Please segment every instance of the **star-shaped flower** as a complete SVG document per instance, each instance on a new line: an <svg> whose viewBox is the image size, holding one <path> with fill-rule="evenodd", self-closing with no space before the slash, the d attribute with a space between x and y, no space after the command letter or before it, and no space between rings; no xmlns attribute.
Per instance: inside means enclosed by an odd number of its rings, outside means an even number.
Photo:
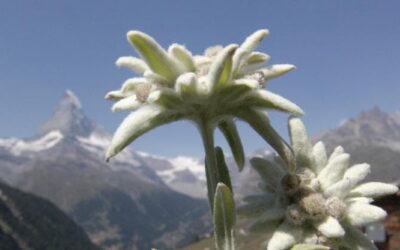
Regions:
<svg viewBox="0 0 400 250"><path fill-rule="evenodd" d="M252 230L264 229L274 233L268 243L267 250L285 250L298 243L306 243L326 245L333 249L368 250L377 249L365 235L357 228L383 219L387 216L384 210L371 204L374 198L395 193L399 189L394 185L377 182L361 183L370 171L370 166L365 163L350 166L350 155L344 152L342 147L338 146L328 158L323 142L319 142L312 146L309 140L304 126L299 118L290 118L289 123L289 129L291 142L295 155L297 166L296 171L288 171L285 166L279 158L270 159L252 158L251 163L263 180L263 193L245 198L247 204L240 209L241 213L256 217L257 221L251 226Z"/></svg>
<svg viewBox="0 0 400 250"><path fill-rule="evenodd" d="M202 134L204 143L210 148L214 149L213 145L208 142L212 136L214 128L218 127L226 137L238 166L242 168L244 164L244 155L241 142L233 118L238 118L248 123L283 156L289 165L293 165L292 153L290 149L270 125L265 110L275 110L297 114L304 114L298 106L282 97L262 88L267 81L286 73L295 68L288 64L264 66L269 59L269 55L254 50L260 41L268 34L268 30L259 30L247 38L240 46L232 44L225 47L217 46L207 49L205 55L193 56L183 45L173 44L166 51L151 37L139 31L131 31L127 33L128 40L138 52L142 58L128 57L122 57L117 60L116 65L130 68L141 76L127 79L119 90L109 92L105 98L116 101L112 108L114 110L132 110L116 131L106 154L107 159L116 155L139 136L158 126L182 119L193 121L197 126Z"/></svg>

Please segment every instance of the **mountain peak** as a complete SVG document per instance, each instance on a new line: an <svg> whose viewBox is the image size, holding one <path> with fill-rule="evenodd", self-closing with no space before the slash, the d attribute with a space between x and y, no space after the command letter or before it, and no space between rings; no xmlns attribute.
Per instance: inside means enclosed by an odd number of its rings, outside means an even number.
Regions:
<svg viewBox="0 0 400 250"><path fill-rule="evenodd" d="M51 131L55 130L59 130L63 135L68 136L86 136L90 134L95 128L95 124L84 114L81 103L78 97L70 90L66 90L63 96L59 102L53 114L49 120L48 120L40 127L39 132L41 134L45 134Z"/></svg>
<svg viewBox="0 0 400 250"><path fill-rule="evenodd" d="M373 107L371 110L361 112L357 117L348 119L340 124L340 126L327 132L318 138L320 140L327 141L330 149L338 145L351 145L355 147L358 145L383 145L392 146L400 141L400 121L398 113L387 113L383 111L378 107Z"/></svg>
<svg viewBox="0 0 400 250"><path fill-rule="evenodd" d="M77 109L82 109L82 106L80 101L78 97L70 90L66 90L64 94L63 101L64 99L66 103L67 102L72 106L73 106Z"/></svg>

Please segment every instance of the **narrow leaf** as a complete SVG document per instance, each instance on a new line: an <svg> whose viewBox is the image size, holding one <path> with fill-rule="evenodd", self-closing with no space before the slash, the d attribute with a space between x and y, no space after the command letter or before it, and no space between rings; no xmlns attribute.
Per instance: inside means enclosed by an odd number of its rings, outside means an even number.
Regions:
<svg viewBox="0 0 400 250"><path fill-rule="evenodd" d="M111 144L107 150L106 155L106 159L107 161L112 157L116 155L137 138L148 131L156 127L175 121L181 117L175 113L171 113L166 111L162 108L150 105L141 108L127 116L124 120L120 125L114 134Z"/></svg>
<svg viewBox="0 0 400 250"><path fill-rule="evenodd" d="M180 75L176 81L175 88L176 91L181 94L182 98L188 101L192 99L196 96L196 91L197 79L195 73L186 73L181 75Z"/></svg>
<svg viewBox="0 0 400 250"><path fill-rule="evenodd" d="M382 208L372 205L361 202L356 202L349 204L346 211L346 220L351 224L355 226L362 226L371 223L383 220L387 215L387 214Z"/></svg>
<svg viewBox="0 0 400 250"><path fill-rule="evenodd" d="M217 249L222 250L231 250L235 249L234 230L235 220L236 222L235 213L235 206L234 202L233 195L230 188L226 185L222 183L218 183L214 199L214 229L216 244Z"/></svg>
<svg viewBox="0 0 400 250"><path fill-rule="evenodd" d="M177 44L173 44L169 47L168 51L170 55L171 55L185 67L185 71L188 72L194 72L196 69L195 65L191 52L185 48L185 46Z"/></svg>
<svg viewBox="0 0 400 250"><path fill-rule="evenodd" d="M297 117L291 117L288 123L289 131L289 135L291 140L291 144L296 158L297 166L300 167L310 167L313 165L312 152L312 146L310 141L305 127L302 121Z"/></svg>
<svg viewBox="0 0 400 250"><path fill-rule="evenodd" d="M118 101L112 106L112 110L113 112L117 111L128 110L133 110L139 108L143 103L137 100L136 96L134 95L132 95L124 98Z"/></svg>
<svg viewBox="0 0 400 250"><path fill-rule="evenodd" d="M257 46L263 39L263 38L269 34L269 30L263 29L265 30L259 30L248 36L235 53L233 57L233 72L236 76L238 72L239 72L241 67L245 62L249 55Z"/></svg>
<svg viewBox="0 0 400 250"><path fill-rule="evenodd" d="M315 173L319 174L319 173L326 165L328 160L325 146L323 142L319 141L314 146L312 150L312 152L314 159L314 164L312 165L311 166Z"/></svg>
<svg viewBox="0 0 400 250"><path fill-rule="evenodd" d="M163 89L158 90L151 93L148 98L148 102L151 103L155 103L164 107L168 109L179 109L180 106L181 108L183 102L180 96L172 89L167 88L163 88Z"/></svg>
<svg viewBox="0 0 400 250"><path fill-rule="evenodd" d="M361 163L363 164L358 164L354 165L347 170L346 171L343 178L349 180L351 184L351 187L353 187L359 183L363 180L364 180L366 176L370 173L370 165L366 163Z"/></svg>
<svg viewBox="0 0 400 250"><path fill-rule="evenodd" d="M328 162L329 163L335 159L335 158L344 153L344 150L342 146L337 146L329 157Z"/></svg>
<svg viewBox="0 0 400 250"><path fill-rule="evenodd" d="M356 187L350 192L349 196L361 196L373 198L377 198L382 196L394 194L395 193L399 190L397 186L390 184L378 182L369 182L360 185Z"/></svg>
<svg viewBox="0 0 400 250"><path fill-rule="evenodd" d="M317 221L313 222L314 225L317 230L325 236L329 238L337 238L342 237L345 233L344 229L343 229L338 220L330 216L325 217L322 221Z"/></svg>
<svg viewBox="0 0 400 250"><path fill-rule="evenodd" d="M151 70L160 75L164 77L169 81L174 81L181 72L176 62L153 38L146 34L138 31L129 31L127 34L128 41L134 46L142 57L147 63Z"/></svg>
<svg viewBox="0 0 400 250"><path fill-rule="evenodd" d="M209 85L211 89L223 84L226 84L228 80L229 80L231 76L232 64L232 56L236 49L237 49L237 45L229 45L220 52L214 60L211 65L210 70L208 74L209 80Z"/></svg>
<svg viewBox="0 0 400 250"><path fill-rule="evenodd" d="M115 91L111 91L106 94L104 98L108 100L109 100L115 101L120 100L124 98L128 96L127 95L123 93L121 92L123 91L117 90L113 90Z"/></svg>
<svg viewBox="0 0 400 250"><path fill-rule="evenodd" d="M236 115L241 119L247 122L262 138L274 148L284 161L290 171L295 171L295 158L292 150L290 146L284 140L275 130L271 125L269 120L267 116L264 112L252 109L241 109L236 112Z"/></svg>
<svg viewBox="0 0 400 250"><path fill-rule="evenodd" d="M242 143L236 126L233 120L231 119L224 119L218 126L222 133L226 139L230 147L236 163L239 169L239 171L242 171L244 166L245 161L245 157Z"/></svg>
<svg viewBox="0 0 400 250"><path fill-rule="evenodd" d="M320 182L322 190L326 189L330 186L343 178L345 172L350 164L350 155L348 154L341 154L328 163L326 167L322 169L318 176L318 179Z"/></svg>
<svg viewBox="0 0 400 250"><path fill-rule="evenodd" d="M288 64L275 64L277 65L272 65L265 68L258 70L261 71L264 75L264 77L267 81L285 74L291 71L296 68L294 65Z"/></svg>
<svg viewBox="0 0 400 250"><path fill-rule="evenodd" d="M270 58L271 57L267 54L259 52L251 52L249 56L246 61L246 65L256 64L263 63L267 62Z"/></svg>
<svg viewBox="0 0 400 250"><path fill-rule="evenodd" d="M126 92L134 91L138 86L147 85L145 84L150 84L145 78L141 78L141 77L139 78L131 78L126 80L122 85L121 90L124 93L128 93Z"/></svg>
<svg viewBox="0 0 400 250"><path fill-rule="evenodd" d="M299 115L303 115L304 111L298 106L292 102L288 100L283 97L263 89L259 89L259 90L253 92L249 95L247 96L245 101L249 104L248 105L265 108L273 109L284 112L287 112Z"/></svg>
<svg viewBox="0 0 400 250"><path fill-rule="evenodd" d="M301 227L294 225L291 223L285 220L275 231L270 240L268 244L267 250L285 250L291 247L292 246L301 239L302 230Z"/></svg>
<svg viewBox="0 0 400 250"><path fill-rule="evenodd" d="M228 168L226 164L224 155L223 151L220 147L216 147L215 150L217 162L218 174L219 177L218 182L221 183L225 184L227 186L233 191L231 182Z"/></svg>
<svg viewBox="0 0 400 250"><path fill-rule="evenodd" d="M255 32L246 38L244 42L241 44L240 48L250 52L254 50L261 41L269 34L269 30L265 29L262 29Z"/></svg>
<svg viewBox="0 0 400 250"><path fill-rule="evenodd" d="M221 148L219 147L215 147L214 153L215 151L216 165L217 163L216 168L212 169L209 169L206 165L206 172L208 192L208 196L211 207L213 210L214 204L213 206L215 192L217 187L213 185L214 181L211 180L215 180L215 183L223 183L227 186L232 190L232 186L231 182L228 168L225 162L225 159L224 154Z"/></svg>
<svg viewBox="0 0 400 250"><path fill-rule="evenodd" d="M116 62L115 62L118 67L126 67L132 70L139 75L144 73L145 71L149 69L145 62L142 60L138 58L129 56L125 56L127 57L122 57L118 58Z"/></svg>

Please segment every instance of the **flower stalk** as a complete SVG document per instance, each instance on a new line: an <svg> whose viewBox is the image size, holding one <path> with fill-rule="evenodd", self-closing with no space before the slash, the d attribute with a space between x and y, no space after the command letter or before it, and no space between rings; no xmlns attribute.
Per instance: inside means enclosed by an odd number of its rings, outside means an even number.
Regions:
<svg viewBox="0 0 400 250"><path fill-rule="evenodd" d="M201 135L205 153L205 159L206 177L207 181L208 197L211 209L213 209L214 197L215 192L217 187L218 181L220 178L219 174L217 170L217 162L214 143L214 128L211 123L204 119L203 119L198 123L198 127Z"/></svg>

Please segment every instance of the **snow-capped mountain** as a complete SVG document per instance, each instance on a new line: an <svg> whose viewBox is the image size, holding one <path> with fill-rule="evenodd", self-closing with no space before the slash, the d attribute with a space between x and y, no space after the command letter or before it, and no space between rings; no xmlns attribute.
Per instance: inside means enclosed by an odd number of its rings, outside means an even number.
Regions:
<svg viewBox="0 0 400 250"><path fill-rule="evenodd" d="M138 155L141 156L143 161L154 170L161 179L171 188L179 192L185 193L190 196L205 199L206 197L206 183L204 163L194 158L186 156L179 156L171 158L153 155L143 152L137 152Z"/></svg>
<svg viewBox="0 0 400 250"><path fill-rule="evenodd" d="M373 145L387 148L393 150L400 151L400 112L396 112L389 114L382 111L377 107L375 107L369 111L361 112L357 117L353 118L345 119L338 127L331 130L318 137L326 141L329 148L330 149L336 145L343 144L352 148L360 146Z"/></svg>
<svg viewBox="0 0 400 250"><path fill-rule="evenodd" d="M199 164L188 158L169 159L126 150L116 157L109 163L104 162L104 152L111 140L111 135L88 118L84 113L80 101L71 91L67 91L50 119L43 124L38 135L28 139L9 138L0 140L0 178L11 185L49 199L69 215L86 230L92 241L107 249L147 249L154 245L160 248L176 247L186 243L209 230L211 226L209 222L209 208L206 200L195 199L172 190L169 185L176 189L179 178L186 169L196 177L200 170ZM150 166L151 158L159 159L156 166L155 162ZM170 171L157 171L164 167Z"/></svg>
<svg viewBox="0 0 400 250"><path fill-rule="evenodd" d="M357 117L344 120L337 128L332 129L321 135L316 137L315 141L321 140L325 142L329 151L341 144L347 152L351 154L352 159L354 163L366 162L371 164L372 170L369 180L378 180L388 182L395 182L400 183L400 112L388 113L382 111L377 107L367 111L361 112Z"/></svg>

